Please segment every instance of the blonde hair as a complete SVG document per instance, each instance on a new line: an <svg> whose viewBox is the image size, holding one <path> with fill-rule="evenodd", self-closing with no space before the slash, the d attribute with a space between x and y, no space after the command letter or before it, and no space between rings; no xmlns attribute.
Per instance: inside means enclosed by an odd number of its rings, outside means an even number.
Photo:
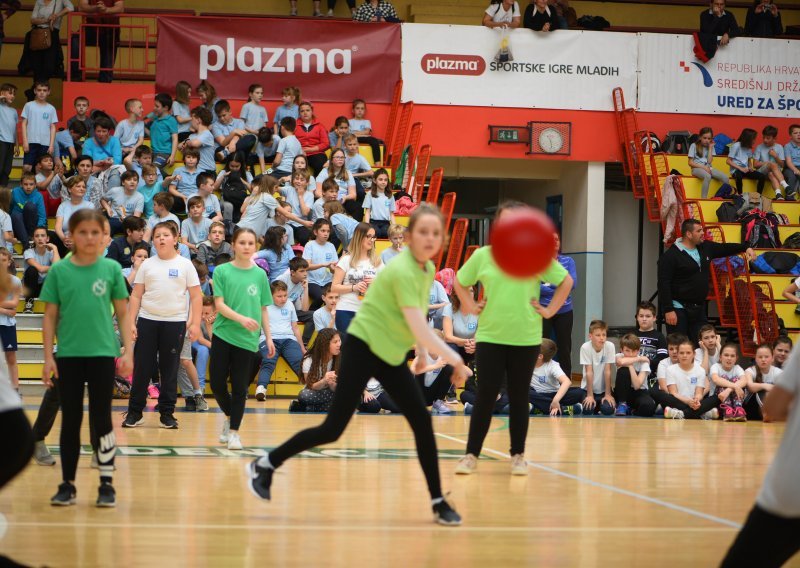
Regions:
<svg viewBox="0 0 800 568"><path fill-rule="evenodd" d="M402 236L405 232L406 228L404 226L397 224L391 224L387 232L389 238L397 236Z"/></svg>
<svg viewBox="0 0 800 568"><path fill-rule="evenodd" d="M354 231L353 235L348 248L349 254L351 257L351 262L359 262L365 252L368 260L375 267L379 266L382 262L376 251L375 245L368 251L363 251L362 246L363 241L369 230L374 230L370 224L363 223L358 224Z"/></svg>

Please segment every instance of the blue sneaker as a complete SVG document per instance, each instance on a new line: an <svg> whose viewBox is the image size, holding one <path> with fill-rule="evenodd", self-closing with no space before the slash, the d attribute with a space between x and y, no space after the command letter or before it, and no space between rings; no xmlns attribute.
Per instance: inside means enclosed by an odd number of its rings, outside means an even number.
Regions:
<svg viewBox="0 0 800 568"><path fill-rule="evenodd" d="M575 416L581 416L583 413L583 406L581 403L577 403L573 405L572 406L572 415Z"/></svg>
<svg viewBox="0 0 800 568"><path fill-rule="evenodd" d="M618 405L616 409L615 416L627 416L629 412L629 408L627 404L623 402Z"/></svg>
<svg viewBox="0 0 800 568"><path fill-rule="evenodd" d="M472 413L473 405L469 403L465 403L464 406L464 414L467 415L471 415Z"/></svg>

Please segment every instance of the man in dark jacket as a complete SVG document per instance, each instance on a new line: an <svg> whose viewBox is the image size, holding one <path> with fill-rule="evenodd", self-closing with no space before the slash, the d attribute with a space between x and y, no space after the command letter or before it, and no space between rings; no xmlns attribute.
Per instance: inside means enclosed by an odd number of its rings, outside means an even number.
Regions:
<svg viewBox="0 0 800 568"><path fill-rule="evenodd" d="M699 329L706 323L706 299L709 289L710 264L712 259L746 253L748 260L754 260L755 252L744 244L720 244L704 240L704 230L699 220L689 219L683 222L681 226L682 237L660 257L658 264L658 291L660 310L665 316L668 333L681 333L688 336L692 341L697 341Z"/></svg>
<svg viewBox="0 0 800 568"><path fill-rule="evenodd" d="M739 35L739 28L734 15L730 12L725 11L725 0L711 0L709 10L704 10L700 15L700 29L694 36L695 45L694 50L695 54L701 61L706 62L713 58L718 47L725 47L731 39Z"/></svg>

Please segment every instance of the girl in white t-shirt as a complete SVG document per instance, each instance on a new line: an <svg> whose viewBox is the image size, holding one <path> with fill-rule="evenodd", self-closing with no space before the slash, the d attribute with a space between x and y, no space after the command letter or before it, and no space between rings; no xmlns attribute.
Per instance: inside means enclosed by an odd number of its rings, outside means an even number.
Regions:
<svg viewBox="0 0 800 568"><path fill-rule="evenodd" d="M385 169L381 168L375 172L375 177L374 184L370 191L366 195L363 203L364 215L364 222L370 223L375 228L377 237L383 239L388 238L388 230L391 224L395 224L395 200L390 186L389 175Z"/></svg>
<svg viewBox="0 0 800 568"><path fill-rule="evenodd" d="M338 330L327 328L319 331L312 347L305 355L302 364L302 381L305 386L298 396L298 400L292 403L289 410L316 412L327 412L331 406L336 388L342 340Z"/></svg>
<svg viewBox="0 0 800 568"><path fill-rule="evenodd" d="M521 14L518 2L506 0L493 0L490 6L485 10L482 25L491 28L518 28L521 23Z"/></svg>
<svg viewBox="0 0 800 568"><path fill-rule="evenodd" d="M340 296L336 312L335 326L338 330L345 333L361 304L370 284L384 266L375 251L375 228L365 223L359 223L355 229L349 248L349 253L340 259L335 269L331 289Z"/></svg>
<svg viewBox="0 0 800 568"><path fill-rule="evenodd" d="M158 356L160 375L159 407L161 427L168 429L179 428L174 412L177 395L177 374L180 355L186 331L192 341L200 336L200 315L202 311L202 296L198 274L191 261L180 256L177 251L178 233L173 222L158 223L153 230L153 242L158 254L142 262L134 280L129 309L134 341L134 371L129 408L122 427L135 427L144 423L142 412L146 403L147 391L154 362ZM192 309L187 313L190 304Z"/></svg>
<svg viewBox="0 0 800 568"><path fill-rule="evenodd" d="M762 410L765 398L772 389L778 377L782 374L782 370L773 365L774 359L773 348L768 344L762 344L757 348L753 366L749 367L745 372L747 379L747 393L744 400L744 407L748 420L763 420Z"/></svg>
<svg viewBox="0 0 800 568"><path fill-rule="evenodd" d="M308 287L312 310L321 305L323 287L331 283L333 277L332 273L335 269L339 259L336 249L329 241L332 227L327 219L322 218L316 220L311 230L314 239L308 241L303 251L303 258L309 262L308 273Z"/></svg>
<svg viewBox="0 0 800 568"><path fill-rule="evenodd" d="M738 358L738 350L735 344L728 343L721 349L719 362L711 366L710 373L711 380L716 387L715 395L719 398L722 403L720 407L724 421L746 421L746 415L742 406L747 388L748 378L744 371L736 362Z"/></svg>

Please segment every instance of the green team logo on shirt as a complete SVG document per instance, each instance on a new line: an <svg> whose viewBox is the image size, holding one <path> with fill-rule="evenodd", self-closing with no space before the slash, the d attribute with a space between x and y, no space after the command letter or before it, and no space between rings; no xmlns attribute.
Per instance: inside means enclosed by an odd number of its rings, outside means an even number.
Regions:
<svg viewBox="0 0 800 568"><path fill-rule="evenodd" d="M99 297L105 295L107 288L107 283L101 279L97 279L92 286L92 291L95 296Z"/></svg>
<svg viewBox="0 0 800 568"><path fill-rule="evenodd" d="M256 296L258 293L258 288L255 284L251 284L247 289L247 293L251 296Z"/></svg>

